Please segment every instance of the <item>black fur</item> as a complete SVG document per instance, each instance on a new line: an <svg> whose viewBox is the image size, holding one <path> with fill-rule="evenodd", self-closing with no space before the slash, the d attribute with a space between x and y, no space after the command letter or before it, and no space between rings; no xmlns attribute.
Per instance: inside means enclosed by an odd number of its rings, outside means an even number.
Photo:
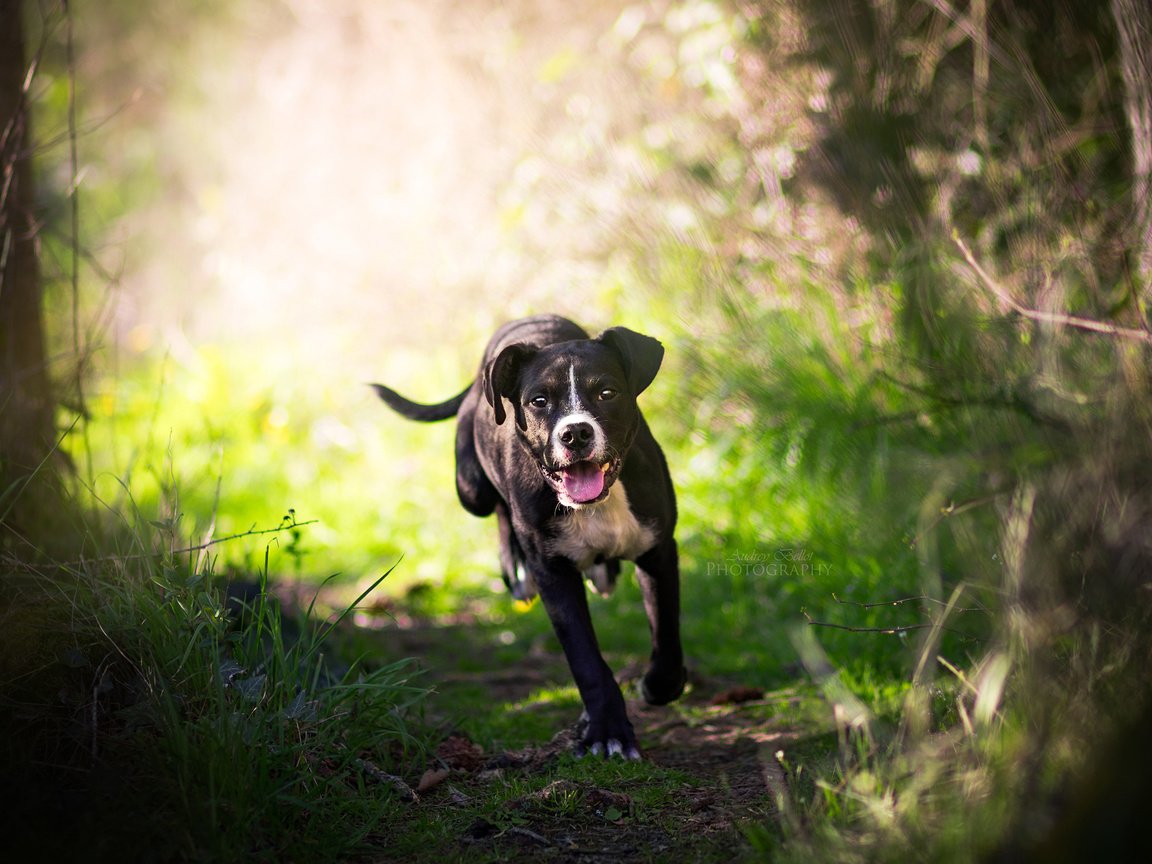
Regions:
<svg viewBox="0 0 1152 864"><path fill-rule="evenodd" d="M654 339L617 326L592 339L574 322L555 316L540 316L504 324L488 345L476 380L462 394L438 405L421 406L380 385L373 385L383 400L411 420L436 421L456 414L457 493L464 508L478 517L496 512L503 577L514 595L526 599L537 588L560 641L585 706L581 748L638 758L639 753L620 689L599 651L578 561L555 548L567 537L579 536L581 556L603 568L609 586L620 566L614 551L582 540L597 532L576 533L574 526L589 513L608 513L619 519L624 499L646 546L627 552L634 559L652 634L651 664L642 681L642 694L651 704L664 704L680 696L686 681L679 632L679 573L674 531L676 520L675 495L665 460L636 403L636 397L653 381L661 363L664 348ZM573 379L577 381L582 415L587 414L605 441L602 497L584 505L559 498L557 475L571 465L557 464L554 431L564 419Z"/></svg>

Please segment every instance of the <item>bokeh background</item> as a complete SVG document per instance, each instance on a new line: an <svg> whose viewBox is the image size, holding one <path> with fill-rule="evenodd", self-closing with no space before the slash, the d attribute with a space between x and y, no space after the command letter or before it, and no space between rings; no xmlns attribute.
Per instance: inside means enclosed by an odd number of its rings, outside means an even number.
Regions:
<svg viewBox="0 0 1152 864"><path fill-rule="evenodd" d="M547 310L569 315L594 332L620 322L665 341L669 361L650 398L656 426L687 441L702 407L685 380L686 342L723 350L715 312L733 286L724 264L732 256L786 273L826 264L852 237L850 220L819 221L811 205L790 205L781 192L806 137L819 86L803 74L773 92L769 112L752 105L738 78L750 73L737 51L757 22L718 4L318 2L182 4L155 11L115 2L78 18L83 213L90 256L82 314L94 322L82 350L97 375L86 394L96 416L88 434L98 495L163 510L193 536L221 536L275 523L291 508L311 525L304 545L307 575L367 578L405 553L415 553L391 580L399 588L414 579L492 578L489 530L454 507L450 427L410 428L375 402L365 383L380 380L427 402L446 398L472 378L488 335L502 321ZM771 37L783 56L799 25L782 13ZM760 278L736 292L774 293L776 304L794 302ZM742 121L755 110L757 147L741 147ZM727 222L739 233L721 237L715 227Z"/></svg>
<svg viewBox="0 0 1152 864"><path fill-rule="evenodd" d="M90 493L110 511L163 525L186 547L298 520L280 575L312 583L333 575L352 592L404 558L382 590L402 597L418 588L445 608L496 586L490 526L458 511L452 487L451 425L413 426L390 414L364 385L379 380L427 402L447 398L471 380L487 337L501 321L546 310L569 315L593 331L622 323L663 340L667 363L642 402L671 459L684 513L680 533L687 583L724 609L751 647L767 640L775 657L791 651L774 620L874 623L879 611L842 602L1003 588L1005 560L1045 570L1045 551L1093 544L1102 497L1069 491L1136 460L1128 430L1142 428L1133 340L1085 335L1076 318L1109 319L1133 332L1143 327L1141 189L1127 128L1134 87L1117 34L1122 10L1065 8L1052 20L1032 4L977 5L966 15L920 3L732 4L702 0L585 3L251 0L140 7L131 3L78 4L71 20L47 3L29 26L46 60L33 80L45 211L44 266L55 375L69 404L88 409L65 443ZM763 572L713 579L716 564L801 548L835 575L830 582ZM1049 503L1060 540L1026 555L1003 549L1032 494ZM1130 507L1091 567L1127 562L1140 507ZM219 570L257 566L264 541L211 546ZM69 192L77 188L83 256L73 291ZM1073 574L1036 590L1061 604ZM60 32L70 20L74 55L70 76ZM763 663L747 650L762 675L783 676L786 663ZM1091 440L1101 461L1083 464L1081 440ZM68 114L70 80L78 83L74 124Z"/></svg>

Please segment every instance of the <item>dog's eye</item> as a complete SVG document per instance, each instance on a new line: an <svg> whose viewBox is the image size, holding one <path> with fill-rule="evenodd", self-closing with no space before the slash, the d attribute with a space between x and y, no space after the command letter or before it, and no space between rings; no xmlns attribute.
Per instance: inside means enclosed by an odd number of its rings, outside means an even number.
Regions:
<svg viewBox="0 0 1152 864"><path fill-rule="evenodd" d="M543 408L547 407L548 401L546 396L542 395L537 395L531 399L529 404L533 407L539 408Z"/></svg>
<svg viewBox="0 0 1152 864"><path fill-rule="evenodd" d="M617 391L611 388L604 388L599 392L598 397L601 401L607 401L615 398L617 394Z"/></svg>

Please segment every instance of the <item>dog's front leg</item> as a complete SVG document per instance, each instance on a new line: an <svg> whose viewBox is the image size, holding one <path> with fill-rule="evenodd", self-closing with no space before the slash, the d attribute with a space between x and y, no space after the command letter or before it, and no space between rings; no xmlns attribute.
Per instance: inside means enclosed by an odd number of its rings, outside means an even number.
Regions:
<svg viewBox="0 0 1152 864"><path fill-rule="evenodd" d="M641 682L641 690L646 702L653 705L664 705L678 698L683 691L686 681L679 627L680 602L678 556L675 540L668 538L637 559L636 577L642 592L652 638L652 649L650 665Z"/></svg>
<svg viewBox="0 0 1152 864"><path fill-rule="evenodd" d="M566 558L550 558L536 573L539 593L564 652L584 706L584 713L579 751L608 756L619 755L632 760L641 758L632 725L628 719L624 699L611 670L602 658L593 627L582 576L575 566Z"/></svg>

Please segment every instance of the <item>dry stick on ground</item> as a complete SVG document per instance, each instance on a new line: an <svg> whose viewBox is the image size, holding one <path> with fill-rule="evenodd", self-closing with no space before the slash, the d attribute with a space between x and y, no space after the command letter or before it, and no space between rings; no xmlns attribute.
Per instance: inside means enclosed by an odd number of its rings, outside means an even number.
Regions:
<svg viewBox="0 0 1152 864"><path fill-rule="evenodd" d="M357 757L352 760L351 765L367 777L381 785L392 788L407 802L413 803L419 800L419 796L407 783L403 778L393 775L382 770L370 760L361 757ZM345 750L344 745L337 745L338 749Z"/></svg>
<svg viewBox="0 0 1152 864"><path fill-rule="evenodd" d="M971 251L955 231L952 238L967 262L987 288L1000 300L1017 313L1029 319L1039 322L1065 325L1088 331L1152 344L1152 333L1142 330L1118 326L1103 322L1060 313L1053 313L1032 309L1021 304L989 275L977 261Z"/></svg>

